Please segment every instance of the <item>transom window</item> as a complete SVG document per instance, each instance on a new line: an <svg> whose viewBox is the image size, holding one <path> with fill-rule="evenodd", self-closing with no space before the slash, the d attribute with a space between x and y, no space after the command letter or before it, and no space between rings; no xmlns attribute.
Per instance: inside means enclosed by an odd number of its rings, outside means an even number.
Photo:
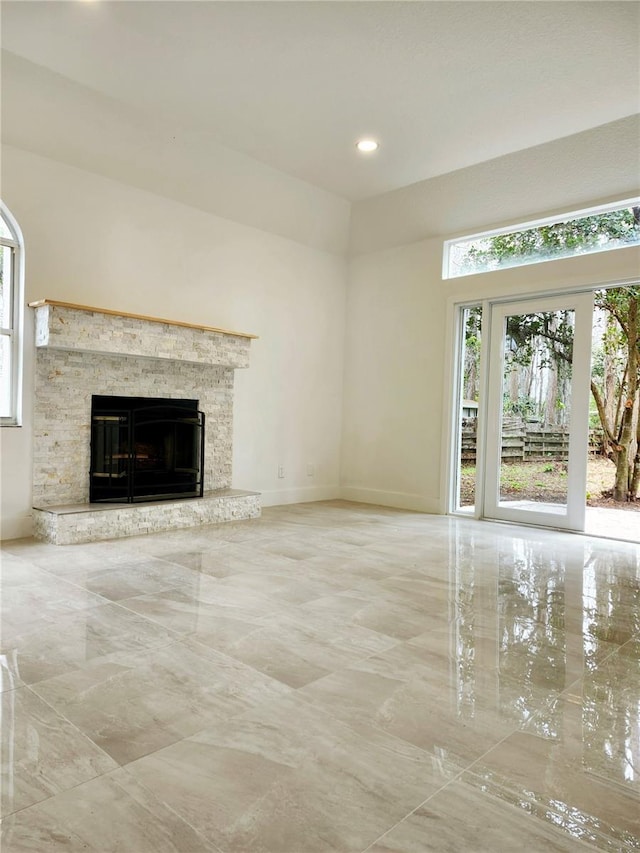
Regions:
<svg viewBox="0 0 640 853"><path fill-rule="evenodd" d="M447 241L444 248L443 278L451 278L602 251L640 245L640 199L636 198L612 204L498 230Z"/></svg>
<svg viewBox="0 0 640 853"><path fill-rule="evenodd" d="M0 424L11 426L19 425L21 420L22 336L23 304L23 242L19 227L4 204L0 201Z"/></svg>

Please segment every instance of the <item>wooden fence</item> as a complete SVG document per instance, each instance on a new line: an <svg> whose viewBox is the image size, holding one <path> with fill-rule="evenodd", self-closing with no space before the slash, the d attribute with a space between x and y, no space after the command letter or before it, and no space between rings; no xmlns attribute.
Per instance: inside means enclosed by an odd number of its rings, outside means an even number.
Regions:
<svg viewBox="0 0 640 853"><path fill-rule="evenodd" d="M538 425L525 423L520 418L504 417L503 422L501 457L503 461L519 462L528 460L551 459L558 461L568 460L569 439L568 428L546 428ZM461 458L463 462L476 463L476 438L477 418L464 418L462 424ZM590 430L590 454L599 452L602 437L601 432L597 430Z"/></svg>

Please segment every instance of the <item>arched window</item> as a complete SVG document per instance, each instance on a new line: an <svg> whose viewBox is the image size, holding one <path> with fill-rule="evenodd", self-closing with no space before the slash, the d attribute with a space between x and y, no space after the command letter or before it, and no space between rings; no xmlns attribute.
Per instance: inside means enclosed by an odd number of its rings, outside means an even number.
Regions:
<svg viewBox="0 0 640 853"><path fill-rule="evenodd" d="M0 423L4 426L16 426L21 424L22 340L24 291L23 256L23 239L19 226L4 204L0 200Z"/></svg>

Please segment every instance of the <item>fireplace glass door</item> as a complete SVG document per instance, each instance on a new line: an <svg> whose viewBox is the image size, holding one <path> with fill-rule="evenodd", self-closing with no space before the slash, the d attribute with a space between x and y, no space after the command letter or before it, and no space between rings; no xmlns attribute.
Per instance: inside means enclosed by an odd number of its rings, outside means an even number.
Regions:
<svg viewBox="0 0 640 853"><path fill-rule="evenodd" d="M171 400L167 399L94 396L92 400L90 493L90 502L132 502L203 496L204 429L205 425L204 413L198 411L198 400Z"/></svg>

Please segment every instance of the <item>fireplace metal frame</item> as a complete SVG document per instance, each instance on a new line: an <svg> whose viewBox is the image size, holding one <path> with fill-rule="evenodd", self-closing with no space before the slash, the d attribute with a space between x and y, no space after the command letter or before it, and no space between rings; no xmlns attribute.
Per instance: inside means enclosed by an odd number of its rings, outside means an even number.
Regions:
<svg viewBox="0 0 640 853"><path fill-rule="evenodd" d="M92 398L90 464L90 503L129 503L196 498L204 495L205 414L198 409L198 400L130 397L108 397L95 394ZM186 479L141 485L137 463L143 458L136 448L136 428L163 423L174 428L174 443L173 452L175 457L175 438L178 426L191 425L194 431L193 437L197 444L197 467L185 469ZM120 435L114 450L113 439L114 429L105 429L107 424L115 428ZM164 410L166 417L147 418L154 411ZM161 488L167 489L159 494L154 491Z"/></svg>

